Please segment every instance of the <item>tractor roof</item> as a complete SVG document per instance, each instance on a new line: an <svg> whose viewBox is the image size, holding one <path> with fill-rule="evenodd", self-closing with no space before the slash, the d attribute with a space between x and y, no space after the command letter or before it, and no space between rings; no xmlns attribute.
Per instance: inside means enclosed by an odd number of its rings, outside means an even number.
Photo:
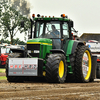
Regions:
<svg viewBox="0 0 100 100"><path fill-rule="evenodd" d="M52 16L54 17L48 16L50 17L45 16L41 16L38 14L36 18L34 14L31 16L33 17L35 21L71 21L71 19L67 18L68 17L64 15L66 14L62 14L61 17L56 17Z"/></svg>
<svg viewBox="0 0 100 100"><path fill-rule="evenodd" d="M67 18L55 17L38 17L33 19L36 21L39 20L44 21L42 20L47 21L53 21L51 20L56 21L69 21L69 19Z"/></svg>

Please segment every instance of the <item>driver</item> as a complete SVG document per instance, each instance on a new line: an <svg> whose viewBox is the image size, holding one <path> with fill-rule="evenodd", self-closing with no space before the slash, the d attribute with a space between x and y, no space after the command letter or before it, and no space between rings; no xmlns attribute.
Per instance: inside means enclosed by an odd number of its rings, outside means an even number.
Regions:
<svg viewBox="0 0 100 100"><path fill-rule="evenodd" d="M52 32L49 34L52 35L53 38L58 38L56 39L51 40L53 41L53 48L56 49L60 49L61 47L60 32L56 29L55 25L52 25L51 28L52 28Z"/></svg>
<svg viewBox="0 0 100 100"><path fill-rule="evenodd" d="M52 25L51 28L52 28L52 32L50 33L53 37L54 38L59 38L60 34L58 30L56 29L55 25Z"/></svg>

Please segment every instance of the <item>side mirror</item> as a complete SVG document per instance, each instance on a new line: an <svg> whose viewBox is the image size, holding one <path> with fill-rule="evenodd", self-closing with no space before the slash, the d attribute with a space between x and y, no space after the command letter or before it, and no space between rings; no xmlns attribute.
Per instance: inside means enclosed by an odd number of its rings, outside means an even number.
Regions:
<svg viewBox="0 0 100 100"><path fill-rule="evenodd" d="M21 21L21 27L24 27L24 21Z"/></svg>
<svg viewBox="0 0 100 100"><path fill-rule="evenodd" d="M74 25L73 21L70 21L69 24L70 27L73 27Z"/></svg>

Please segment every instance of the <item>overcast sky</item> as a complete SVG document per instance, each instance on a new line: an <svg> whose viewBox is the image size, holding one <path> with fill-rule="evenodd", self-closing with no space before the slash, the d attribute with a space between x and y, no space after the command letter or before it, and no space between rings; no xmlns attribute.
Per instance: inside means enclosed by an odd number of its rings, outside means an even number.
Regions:
<svg viewBox="0 0 100 100"><path fill-rule="evenodd" d="M88 32L89 33L100 33L100 0L27 0L30 1L31 12L31 16L33 12L34 13L37 15L39 13L40 15L49 16L54 16L58 17L62 14L64 13L65 14L71 19L74 21L74 28L79 31L80 34Z"/></svg>
<svg viewBox="0 0 100 100"><path fill-rule="evenodd" d="M74 28L79 31L78 32L80 35L84 33L100 33L100 0L26 0L30 3L30 7L31 11L30 15L34 14L33 13L37 15L38 14L46 16L51 16L60 17L60 15L64 13L65 14L71 19L74 21ZM19 33L15 36L17 37L21 37L21 40L24 40L24 34L19 34Z"/></svg>

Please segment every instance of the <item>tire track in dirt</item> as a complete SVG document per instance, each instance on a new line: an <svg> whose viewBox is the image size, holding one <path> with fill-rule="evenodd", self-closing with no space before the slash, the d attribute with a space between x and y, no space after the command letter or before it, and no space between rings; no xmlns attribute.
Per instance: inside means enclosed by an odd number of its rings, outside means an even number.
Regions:
<svg viewBox="0 0 100 100"><path fill-rule="evenodd" d="M59 84L43 83L35 83L37 82L29 83L30 82L22 83L9 83L6 81L0 81L0 99L9 100L13 99L14 100L27 99L31 100L40 99L48 100L52 99L57 100L67 100L65 99L70 100L70 99L73 100L85 100L83 99L88 100L100 100L100 81L96 81L91 83L69 83Z"/></svg>

